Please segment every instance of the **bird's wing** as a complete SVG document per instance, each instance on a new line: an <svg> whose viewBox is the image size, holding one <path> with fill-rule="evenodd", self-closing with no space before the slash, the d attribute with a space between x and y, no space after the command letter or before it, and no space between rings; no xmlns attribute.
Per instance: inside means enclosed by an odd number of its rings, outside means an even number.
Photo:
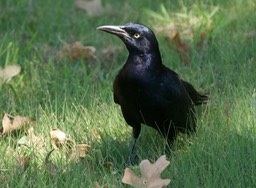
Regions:
<svg viewBox="0 0 256 188"><path fill-rule="evenodd" d="M182 81L179 77L178 74L173 71L169 69L165 69L163 73L162 72L161 81L162 86L161 88L162 92L166 99L170 101L172 103L180 103L178 104L184 103L182 104L187 103L187 104L191 103L190 97L189 96L184 86Z"/></svg>
<svg viewBox="0 0 256 188"><path fill-rule="evenodd" d="M208 98L209 98L207 94L204 94L199 92L189 83L183 80L182 81L182 82L187 92L194 103L196 105L206 104L208 102Z"/></svg>

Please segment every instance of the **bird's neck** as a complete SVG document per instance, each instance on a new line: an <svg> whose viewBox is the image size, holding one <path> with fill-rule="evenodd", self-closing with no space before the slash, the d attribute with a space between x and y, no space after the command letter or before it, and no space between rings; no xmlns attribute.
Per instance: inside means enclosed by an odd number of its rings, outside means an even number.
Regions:
<svg viewBox="0 0 256 188"><path fill-rule="evenodd" d="M140 66L150 68L155 68L162 65L162 61L161 56L159 51L155 51L157 52L143 53L130 53L127 62L128 64L132 64L136 66Z"/></svg>

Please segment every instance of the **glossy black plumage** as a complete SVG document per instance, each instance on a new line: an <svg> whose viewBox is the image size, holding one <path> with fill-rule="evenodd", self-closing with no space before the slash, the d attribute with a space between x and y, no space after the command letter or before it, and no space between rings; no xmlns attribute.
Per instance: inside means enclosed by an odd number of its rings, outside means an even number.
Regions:
<svg viewBox="0 0 256 188"><path fill-rule="evenodd" d="M195 131L196 127L196 119L194 106L202 104L207 102L208 98L207 96L196 91L193 86L189 83L180 79L177 73L176 73L162 64L161 54L160 53L157 40L153 32L147 27L143 25L134 23L129 23L124 26L103 26L96 28L98 29L118 36L125 44L129 52L128 58L126 62L119 72L114 81L114 101L121 106L122 113L126 121L133 129L134 142L131 148L129 158L133 152L136 141L140 133L141 128L141 124L145 124L158 130L163 136L167 138L170 146L178 132L188 132Z"/></svg>

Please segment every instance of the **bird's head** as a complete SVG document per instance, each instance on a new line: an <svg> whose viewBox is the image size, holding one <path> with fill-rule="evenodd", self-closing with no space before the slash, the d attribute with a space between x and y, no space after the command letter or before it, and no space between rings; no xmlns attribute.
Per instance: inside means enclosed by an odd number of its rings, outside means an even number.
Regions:
<svg viewBox="0 0 256 188"><path fill-rule="evenodd" d="M158 43L156 38L152 30L145 26L140 24L134 23L129 23L123 26L115 26L111 25L101 26L96 29L101 30L115 35L119 37L125 44L130 53L135 54L142 54L154 52L158 51Z"/></svg>

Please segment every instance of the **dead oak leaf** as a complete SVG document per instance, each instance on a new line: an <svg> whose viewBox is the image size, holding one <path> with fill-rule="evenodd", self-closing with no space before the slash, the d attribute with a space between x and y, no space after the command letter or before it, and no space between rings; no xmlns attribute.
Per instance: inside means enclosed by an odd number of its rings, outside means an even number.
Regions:
<svg viewBox="0 0 256 188"><path fill-rule="evenodd" d="M152 164L147 160L145 160L141 161L140 165L141 177L138 177L131 169L127 168L126 167L125 172L122 181L123 183L131 185L135 187L136 188L161 188L166 186L170 183L171 179L161 179L160 176L161 172L170 164L170 162L166 160L166 155L162 155L154 164Z"/></svg>
<svg viewBox="0 0 256 188"><path fill-rule="evenodd" d="M166 26L160 26L154 27L154 31L155 30L157 34L161 34L166 36L167 37L172 38L176 35L178 31L177 27L173 24L170 24Z"/></svg>
<svg viewBox="0 0 256 188"><path fill-rule="evenodd" d="M256 37L256 30L253 30L249 31L244 34L246 38L247 39L251 39Z"/></svg>
<svg viewBox="0 0 256 188"><path fill-rule="evenodd" d="M1 68L0 66L0 85L4 83L8 83L12 78L20 73L21 69L21 67L17 64L9 64L11 65L7 65L5 68Z"/></svg>
<svg viewBox="0 0 256 188"><path fill-rule="evenodd" d="M28 132L29 141L29 145L32 147L36 148L37 149L41 149L45 147L44 139L41 137L36 136L34 133L34 128L32 127L30 127L27 132Z"/></svg>
<svg viewBox="0 0 256 188"><path fill-rule="evenodd" d="M19 139L17 143L19 146L32 147L36 149L40 149L44 147L44 142L43 138L39 137L34 134L34 129L35 128L31 127L27 130L28 134L29 135L24 136Z"/></svg>
<svg viewBox="0 0 256 188"><path fill-rule="evenodd" d="M77 7L81 9L86 11L86 13L90 16L98 16L102 14L104 10L102 4L101 0L93 0L89 1L83 0L76 0L76 2L75 2Z"/></svg>
<svg viewBox="0 0 256 188"><path fill-rule="evenodd" d="M94 182L94 187L97 188L108 188L108 185L106 184L102 186L101 187L97 181Z"/></svg>
<svg viewBox="0 0 256 188"><path fill-rule="evenodd" d="M78 151L79 155L80 158L84 158L87 153L88 155L88 153L91 148L88 144L80 144L76 145L76 150Z"/></svg>
<svg viewBox="0 0 256 188"><path fill-rule="evenodd" d="M200 34L200 38L198 42L197 41L197 46L201 49L202 49L206 40L206 32L205 31L201 31Z"/></svg>
<svg viewBox="0 0 256 188"><path fill-rule="evenodd" d="M91 146L87 144L77 144L73 149L69 159L70 161L80 159L84 159L86 155L87 155L91 148Z"/></svg>
<svg viewBox="0 0 256 188"><path fill-rule="evenodd" d="M81 42L77 41L76 42L69 44L65 44L63 48L57 53L57 56L61 58L66 57L68 57L72 59L82 59L87 60L93 58L96 51L95 47L91 46L84 46Z"/></svg>
<svg viewBox="0 0 256 188"><path fill-rule="evenodd" d="M16 164L17 168L18 169L22 172L24 172L28 167L30 163L31 159L31 157L29 156L22 156L20 155L16 157L17 165Z"/></svg>
<svg viewBox="0 0 256 188"><path fill-rule="evenodd" d="M10 132L17 130L18 130L25 127L25 125L29 124L31 121L32 120L28 117L19 116L13 117L10 115L6 113L3 114L2 123L2 128L0 128L0 134L2 134L2 135L7 133Z"/></svg>
<svg viewBox="0 0 256 188"><path fill-rule="evenodd" d="M60 146L61 145L65 144L66 140L67 142L67 137L65 133L59 129L57 128L53 128L50 132L51 141L52 145L55 148L53 149L58 149Z"/></svg>
<svg viewBox="0 0 256 188"><path fill-rule="evenodd" d="M189 66L190 64L191 56L190 58L191 52L191 47L188 43L181 39L180 35L178 32L173 36L175 37L171 38L167 37L166 40L169 45L170 45L174 44L178 53L179 53L182 60L184 64L184 65Z"/></svg>

